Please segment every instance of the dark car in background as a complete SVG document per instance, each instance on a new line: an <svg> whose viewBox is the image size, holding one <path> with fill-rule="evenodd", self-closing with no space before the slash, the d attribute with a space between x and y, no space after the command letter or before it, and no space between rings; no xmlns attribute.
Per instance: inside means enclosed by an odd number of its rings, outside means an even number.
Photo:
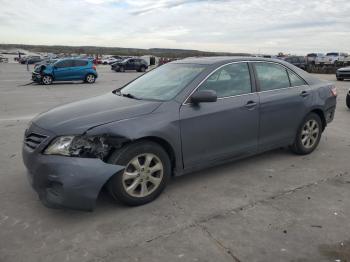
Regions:
<svg viewBox="0 0 350 262"><path fill-rule="evenodd" d="M293 152L303 155L313 152L318 145L322 134L328 123L333 120L336 104L336 90L333 84L319 80L302 70L284 61L250 57L213 57L209 58L191 58L169 63L147 73L119 89L104 95L57 107L36 117L25 132L22 155L31 182L44 204L50 207L64 207L88 210L94 209L96 198L105 185L113 197L128 205L140 205L152 201L162 192L171 176L183 174L289 145Z"/></svg>
<svg viewBox="0 0 350 262"><path fill-rule="evenodd" d="M34 69L35 69L40 66L45 65L53 64L54 63L58 61L58 59L54 59L48 58L47 59L43 59L43 60L39 62L34 65Z"/></svg>
<svg viewBox="0 0 350 262"><path fill-rule="evenodd" d="M118 66L118 63L120 63L126 59L128 58L119 58L121 59L116 59L116 61L114 61L114 62L110 64L111 68L111 70L114 70L115 71Z"/></svg>
<svg viewBox="0 0 350 262"><path fill-rule="evenodd" d="M301 56L290 56L284 59L286 62L291 63L291 64L304 70L308 69L307 68L307 61L305 57Z"/></svg>
<svg viewBox="0 0 350 262"><path fill-rule="evenodd" d="M136 58L129 58L119 62L117 62L113 64L113 70L115 70L117 72L123 72L127 70L135 70L139 72L144 72L148 69L148 65L147 63L144 59Z"/></svg>
<svg viewBox="0 0 350 262"><path fill-rule="evenodd" d="M65 59L60 59L55 62L44 65L39 66L35 68L32 74L32 80L38 83L46 85L50 85L54 81L72 81L81 80L85 82L90 84L94 83L98 75L94 64L92 60L86 59L80 59L69 58Z"/></svg>
<svg viewBox="0 0 350 262"><path fill-rule="evenodd" d="M25 58L24 58L20 60L20 63L23 64L34 64L39 62L43 60L40 56L30 56Z"/></svg>

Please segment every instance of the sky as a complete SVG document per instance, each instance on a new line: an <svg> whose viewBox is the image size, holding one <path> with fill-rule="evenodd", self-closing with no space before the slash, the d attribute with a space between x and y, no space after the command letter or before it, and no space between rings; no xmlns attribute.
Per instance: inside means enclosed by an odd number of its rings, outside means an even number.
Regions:
<svg viewBox="0 0 350 262"><path fill-rule="evenodd" d="M205 51L243 52L265 54L274 54L281 52L296 54L304 54L310 52L322 52L339 51L350 52L350 0L232 0L73 0L0 0L0 43L58 45L75 45L144 48L161 48L194 49Z"/></svg>

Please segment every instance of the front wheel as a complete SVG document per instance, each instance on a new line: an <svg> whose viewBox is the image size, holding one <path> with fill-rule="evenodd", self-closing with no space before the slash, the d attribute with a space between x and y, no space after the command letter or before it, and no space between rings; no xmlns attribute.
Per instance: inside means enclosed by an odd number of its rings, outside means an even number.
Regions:
<svg viewBox="0 0 350 262"><path fill-rule="evenodd" d="M168 154L166 152L160 145L150 141L140 141L126 146L112 154L108 162L112 164L125 166L124 171L113 176L108 185L109 191L113 198L127 205L133 206L142 205L152 201L159 196L164 189L171 175L171 165Z"/></svg>
<svg viewBox="0 0 350 262"><path fill-rule="evenodd" d="M85 82L91 84L95 82L96 78L94 74L88 74L85 78Z"/></svg>
<svg viewBox="0 0 350 262"><path fill-rule="evenodd" d="M43 83L41 84L48 85L52 84L53 80L52 76L48 75L44 75L42 78L41 82Z"/></svg>
<svg viewBox="0 0 350 262"><path fill-rule="evenodd" d="M347 95L346 100L346 104L349 109L350 109L350 90L349 93Z"/></svg>
<svg viewBox="0 0 350 262"><path fill-rule="evenodd" d="M304 120L299 128L294 142L291 148L294 153L302 155L308 154L314 151L318 145L322 134L322 122L319 116L314 113L310 113Z"/></svg>
<svg viewBox="0 0 350 262"><path fill-rule="evenodd" d="M122 66L119 67L119 72L125 72L125 68Z"/></svg>

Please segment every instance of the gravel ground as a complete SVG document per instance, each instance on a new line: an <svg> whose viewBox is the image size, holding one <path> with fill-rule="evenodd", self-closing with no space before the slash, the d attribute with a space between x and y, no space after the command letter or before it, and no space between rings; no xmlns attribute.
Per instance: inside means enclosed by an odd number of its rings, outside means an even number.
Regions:
<svg viewBox="0 0 350 262"><path fill-rule="evenodd" d="M130 208L116 203L104 192L100 195L95 212L86 212L46 209L28 184L21 158L21 144L24 131L32 116L60 104L94 96L110 91L137 77L140 73L115 73L105 66L98 67L100 77L94 85L75 83L55 84L51 86L29 85L30 74L22 64L0 64L0 251L0 262L80 261L258 261L350 261L350 112L345 105L345 95L350 86L350 81L336 82L339 96L335 119L327 128L317 150L309 156L296 156L287 149L279 149L237 162L209 169L173 179L159 199L145 206ZM317 75L326 80L335 81L335 75Z"/></svg>

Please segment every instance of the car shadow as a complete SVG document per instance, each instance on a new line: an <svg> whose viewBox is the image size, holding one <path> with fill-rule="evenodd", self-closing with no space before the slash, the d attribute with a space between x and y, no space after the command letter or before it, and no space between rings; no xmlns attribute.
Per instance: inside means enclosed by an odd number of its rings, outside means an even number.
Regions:
<svg viewBox="0 0 350 262"><path fill-rule="evenodd" d="M256 164L258 162L267 161L273 157L288 156L293 155L287 147L278 149L256 155L239 160L216 166L191 173L182 176L174 177L169 181L168 187L176 191L181 189L185 184L194 183L199 180L212 180L213 184L219 176L227 176L228 169L232 174L243 167ZM111 212L124 212L133 209L142 208L142 206L131 207L114 200L109 194L105 186L103 187L96 201L96 207L92 212L64 209L47 209L47 213L56 219L61 217L63 219L70 219L74 221L78 219L88 219L91 217L99 217ZM161 197L165 197L167 193L167 189L159 196ZM40 202L39 206L41 206Z"/></svg>

